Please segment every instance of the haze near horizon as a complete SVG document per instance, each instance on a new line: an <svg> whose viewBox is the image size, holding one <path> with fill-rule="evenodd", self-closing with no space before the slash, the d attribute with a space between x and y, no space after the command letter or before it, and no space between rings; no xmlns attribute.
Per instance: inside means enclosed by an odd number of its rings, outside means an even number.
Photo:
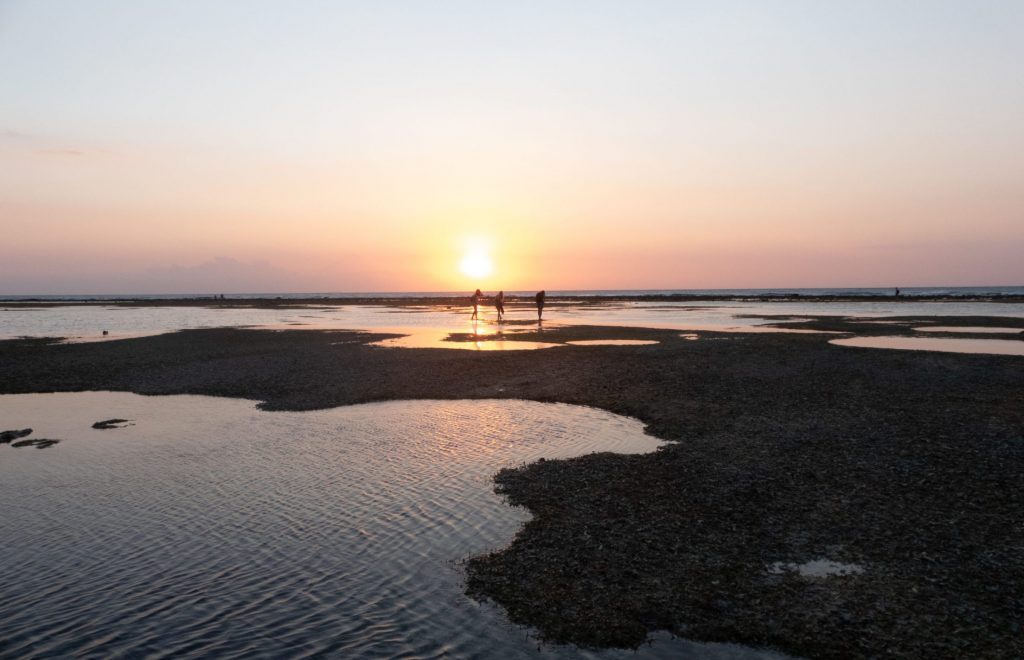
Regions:
<svg viewBox="0 0 1024 660"><path fill-rule="evenodd" d="M0 4L0 61L7 63L0 89L0 205L5 248L0 265L0 294L199 293L342 291L952 286L1024 285L1024 4L1016 2L898 4L561 2L538 4L455 2L433 7L417 3L123 2L14 2Z"/></svg>

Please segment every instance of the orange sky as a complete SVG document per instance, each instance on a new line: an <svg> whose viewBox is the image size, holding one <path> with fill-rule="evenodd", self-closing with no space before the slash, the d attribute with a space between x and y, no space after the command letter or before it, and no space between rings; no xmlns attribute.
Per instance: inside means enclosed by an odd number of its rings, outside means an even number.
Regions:
<svg viewBox="0 0 1024 660"><path fill-rule="evenodd" d="M1018 68L1024 57L1024 8L1011 2L976 7L939 3L925 15L879 3L841 9L801 3L733 9L693 4L554 3L547 8L466 3L431 9L313 3L293 11L271 3L100 3L91 7L15 1L0 14L0 59L24 63L0 82L0 211L6 248L0 266L0 294L292 291L794 287L1024 284L1024 91ZM485 244L495 273L476 282L458 270L469 244Z"/></svg>

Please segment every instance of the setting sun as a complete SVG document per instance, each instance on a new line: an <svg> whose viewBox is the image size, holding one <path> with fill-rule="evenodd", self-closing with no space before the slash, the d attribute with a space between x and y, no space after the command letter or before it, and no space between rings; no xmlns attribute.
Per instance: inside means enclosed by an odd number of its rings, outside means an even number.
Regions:
<svg viewBox="0 0 1024 660"><path fill-rule="evenodd" d="M466 253L459 265L460 271L467 276L478 279L489 276L493 271L493 264L489 255L482 249L476 248Z"/></svg>

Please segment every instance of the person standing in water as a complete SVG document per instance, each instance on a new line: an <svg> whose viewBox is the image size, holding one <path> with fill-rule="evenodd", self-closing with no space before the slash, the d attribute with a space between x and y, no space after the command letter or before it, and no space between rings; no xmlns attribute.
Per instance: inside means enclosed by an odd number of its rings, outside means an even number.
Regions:
<svg viewBox="0 0 1024 660"><path fill-rule="evenodd" d="M471 298L473 308L473 312L471 316L472 320L478 320L478 309L482 296L480 289L476 289L474 293Z"/></svg>
<svg viewBox="0 0 1024 660"><path fill-rule="evenodd" d="M504 295L503 291L499 291L495 298L494 302L497 313L499 323L502 320L504 312L504 308L503 304L504 300Z"/></svg>
<svg viewBox="0 0 1024 660"><path fill-rule="evenodd" d="M545 302L545 291L541 289L535 296L536 303L537 307L538 317L538 322L542 321L542 315L543 309Z"/></svg>

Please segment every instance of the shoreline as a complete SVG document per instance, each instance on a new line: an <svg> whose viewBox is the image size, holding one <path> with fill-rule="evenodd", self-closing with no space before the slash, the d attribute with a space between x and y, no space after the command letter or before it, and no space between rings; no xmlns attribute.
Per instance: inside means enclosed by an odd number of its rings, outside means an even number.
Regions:
<svg viewBox="0 0 1024 660"><path fill-rule="evenodd" d="M516 398L588 405L641 419L652 436L676 442L647 457L599 454L563 461L545 461L502 472L495 477L501 493L535 515L510 546L467 562L468 593L500 604L514 622L535 627L546 640L589 646L637 646L650 631L665 630L693 640L733 642L819 657L859 655L967 655L991 657L1023 655L1024 504L1019 481L1024 465L1024 357L840 348L827 343L834 335L700 332L696 342L679 337L679 331L595 326L545 328L545 342L605 338L655 339L661 343L647 346L593 346L499 353L367 347L387 334L338 331L194 330L93 344L58 344L35 340L0 341L0 358L7 367L0 393L109 389L148 394L201 394L258 399L267 410L303 410L402 398ZM861 574L818 578L768 570L774 563L797 564L822 559L864 566ZM841 332L862 332L856 321L825 317L817 322ZM963 318L928 317L936 325L964 322Z"/></svg>

